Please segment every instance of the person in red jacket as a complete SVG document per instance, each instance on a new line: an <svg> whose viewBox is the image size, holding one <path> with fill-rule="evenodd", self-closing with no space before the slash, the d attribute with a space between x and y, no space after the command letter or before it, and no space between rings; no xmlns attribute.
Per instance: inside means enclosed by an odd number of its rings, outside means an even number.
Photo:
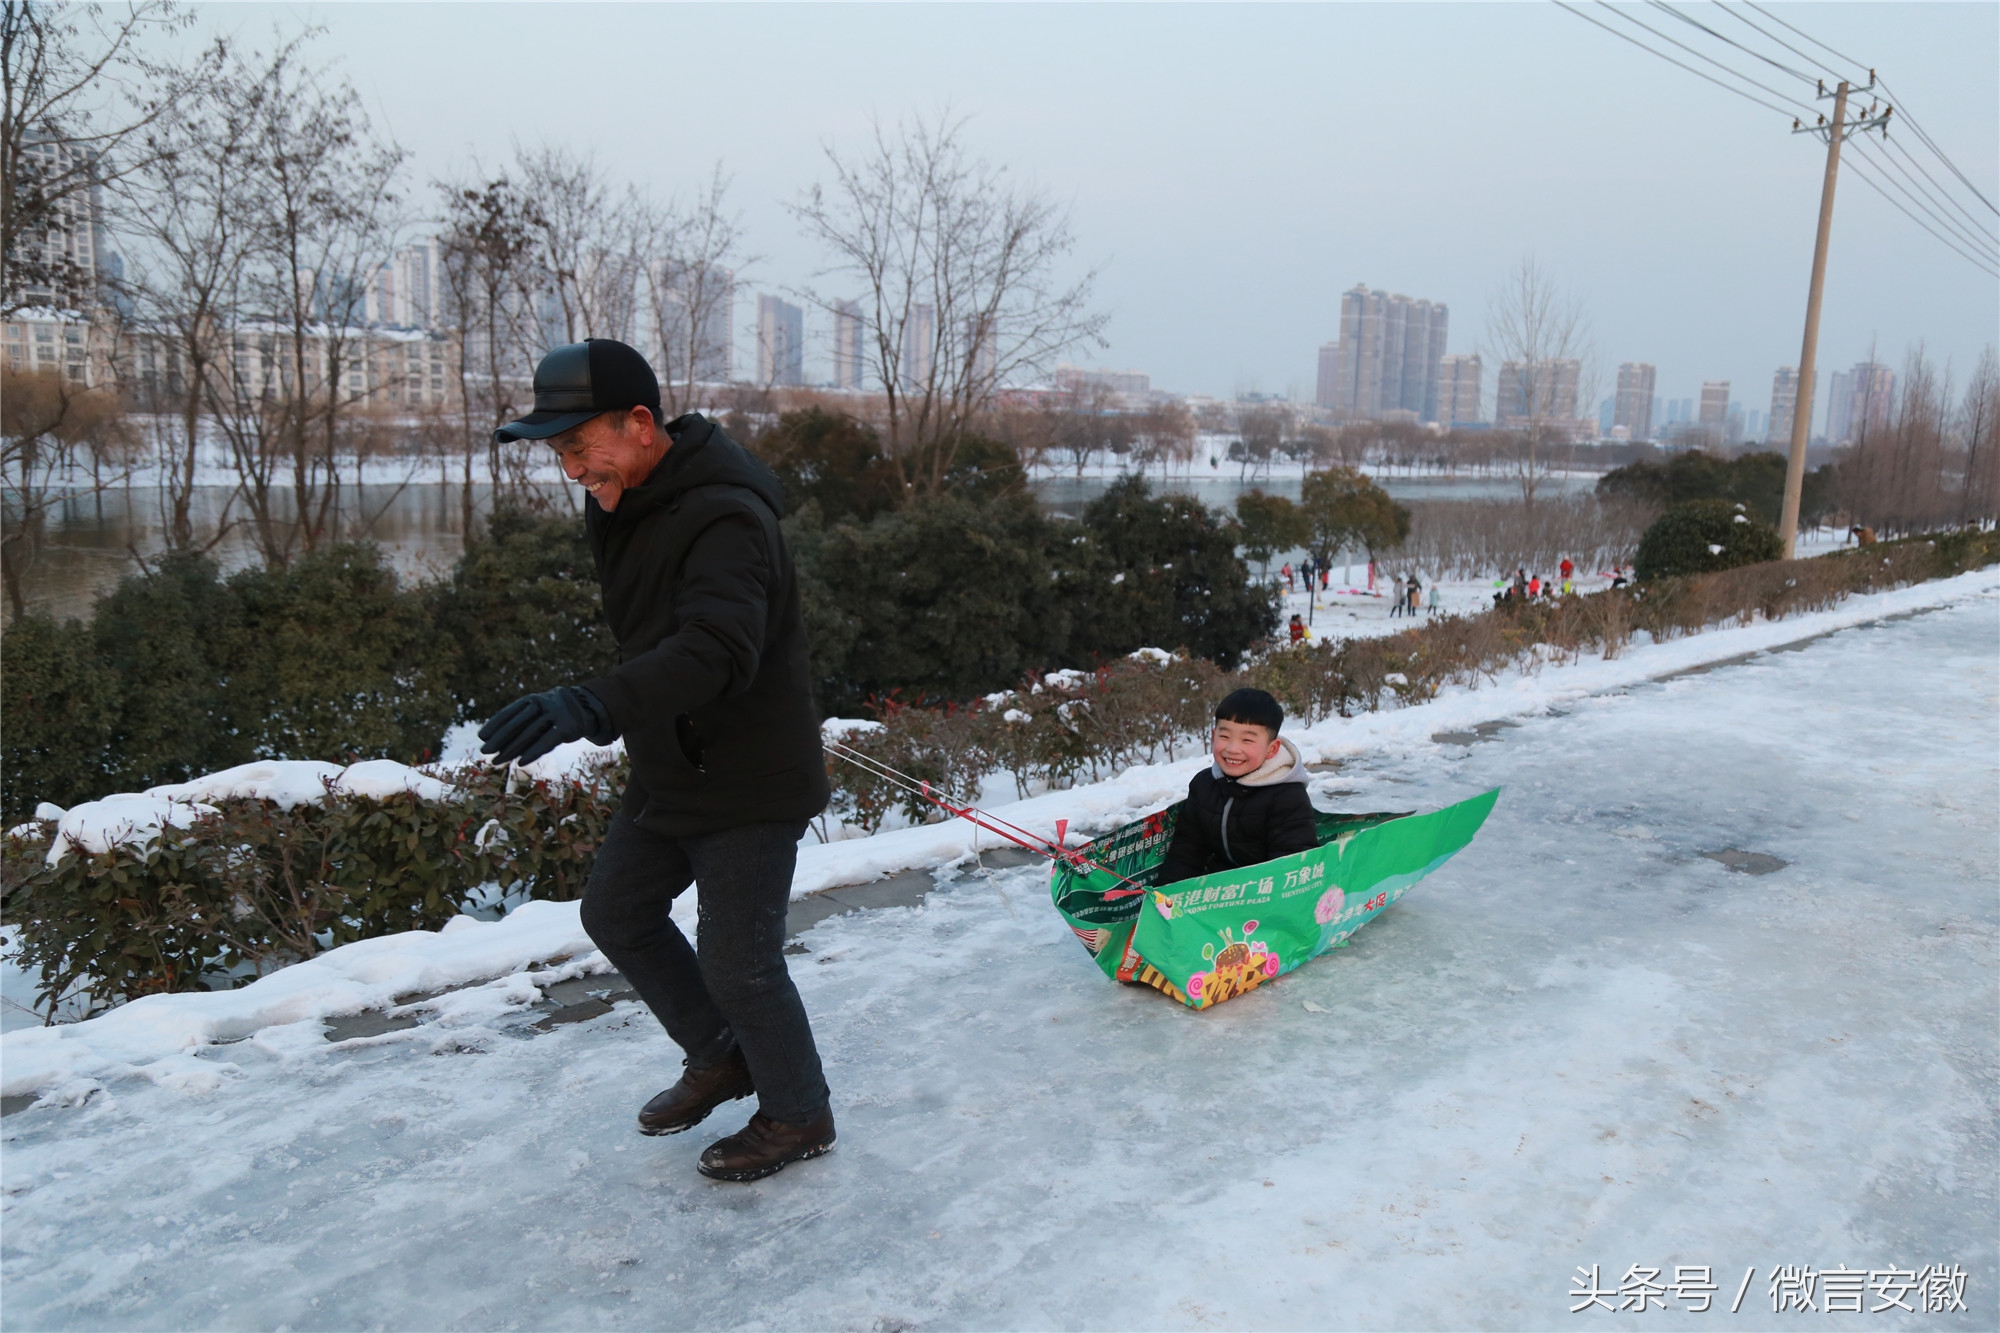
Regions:
<svg viewBox="0 0 2000 1333"><path fill-rule="evenodd" d="M1564 558L1560 563L1560 572L1562 580L1566 582L1572 578L1574 571L1574 565L1570 559Z"/></svg>

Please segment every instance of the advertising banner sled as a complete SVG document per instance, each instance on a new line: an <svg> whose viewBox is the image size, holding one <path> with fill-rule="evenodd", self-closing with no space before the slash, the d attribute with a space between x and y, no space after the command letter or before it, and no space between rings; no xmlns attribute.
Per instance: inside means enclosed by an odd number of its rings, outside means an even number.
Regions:
<svg viewBox="0 0 2000 1333"><path fill-rule="evenodd" d="M1114 979L1146 984L1194 1009L1203 1009L1240 995L1345 942L1351 934L1470 842L1497 801L1498 789L1427 814L1318 814L1320 846L1290 856L1155 888L1145 888L1165 854L1182 802L1158 811L1097 840L1052 869L1052 902L1104 972Z"/></svg>

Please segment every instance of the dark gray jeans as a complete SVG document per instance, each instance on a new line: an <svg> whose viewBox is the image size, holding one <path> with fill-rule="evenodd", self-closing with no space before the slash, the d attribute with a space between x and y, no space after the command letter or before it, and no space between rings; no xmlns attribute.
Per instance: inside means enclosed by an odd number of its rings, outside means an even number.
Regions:
<svg viewBox="0 0 2000 1333"><path fill-rule="evenodd" d="M808 1121L828 1105L828 1092L808 1019L782 953L797 841L806 829L804 823L762 823L696 836L670 837L642 829L621 811L606 835L583 896L580 919L591 939L632 985L696 1069L717 1065L740 1045L755 1083L762 1113L787 1124ZM698 886L698 954L669 916L672 901L692 883Z"/></svg>

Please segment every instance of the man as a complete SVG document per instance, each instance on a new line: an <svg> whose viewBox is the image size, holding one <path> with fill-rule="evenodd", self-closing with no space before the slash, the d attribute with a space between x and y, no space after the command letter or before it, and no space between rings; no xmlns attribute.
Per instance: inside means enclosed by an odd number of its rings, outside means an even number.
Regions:
<svg viewBox="0 0 2000 1333"><path fill-rule="evenodd" d="M625 739L632 776L584 892L581 923L684 1051L684 1074L638 1113L641 1133L672 1134L692 1128L724 1102L757 1093L759 1109L744 1129L706 1148L697 1168L711 1178L747 1182L829 1150L835 1138L826 1085L808 1020L782 954L797 841L829 800L795 574L780 528L782 490L764 465L697 413L661 425L658 381L640 353L616 340L595 339L554 349L536 367L534 412L494 432L497 441L544 440L558 452L565 476L586 489L585 529L621 663L601 677L516 700L480 729L483 746L499 762L531 762L567 741ZM698 955L668 915L674 899L692 883L698 886Z"/></svg>

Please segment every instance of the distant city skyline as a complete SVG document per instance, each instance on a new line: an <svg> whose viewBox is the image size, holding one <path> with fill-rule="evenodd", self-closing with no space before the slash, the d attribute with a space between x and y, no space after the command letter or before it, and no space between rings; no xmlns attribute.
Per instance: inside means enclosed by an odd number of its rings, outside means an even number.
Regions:
<svg viewBox="0 0 2000 1333"><path fill-rule="evenodd" d="M1487 300L1515 260L1531 251L1584 298L1593 326L1599 385L1624 361L1652 363L1663 396L1696 398L1704 381L1765 385L1779 365L1796 364L1823 149L1763 112L1567 15L1553 5L1114 6L564 5L562 23L523 27L518 9L477 5L200 6L191 40L221 32L269 46L273 26L325 25L312 50L339 58L377 123L411 151L410 192L548 141L582 152L659 197L689 192L720 160L757 262L737 290L780 293L806 307L802 374L809 383L835 380L833 316L798 298L828 264L783 208L828 171L820 146L858 147L870 122L949 107L968 116L973 147L1073 210L1076 271L1097 265L1109 346L1071 349L1076 365L1142 367L1158 388L1227 398L1248 390L1315 398L1318 347L1338 340L1339 295L1358 280L1449 306L1452 354L1483 352ZM1896 368L1916 341L1964 373L2000 324L2000 291L1847 174L1837 204L1820 352L1822 405L1830 368L1873 358ZM1992 5L1787 5L1787 19L1882 69L1926 126L1991 198L2000 151L2000 10ZM760 69L756 99L662 99L659 78L587 78L557 102L517 95L495 72L517 68L526 51L547 69L590 70L624 49L755 51ZM1259 71L1229 100L1187 96L1218 67ZM1337 92L1322 77L1331 51L1346 53ZM1104 63L1106 49L1144 49L1144 59Z"/></svg>

